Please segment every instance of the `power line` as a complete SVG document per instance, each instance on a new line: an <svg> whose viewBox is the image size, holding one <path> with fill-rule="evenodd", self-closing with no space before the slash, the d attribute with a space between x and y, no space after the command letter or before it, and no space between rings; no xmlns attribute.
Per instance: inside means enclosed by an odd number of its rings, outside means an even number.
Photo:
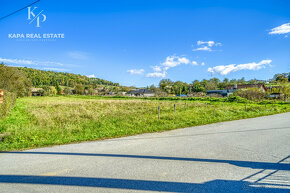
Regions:
<svg viewBox="0 0 290 193"><path fill-rule="evenodd" d="M0 18L0 20L2 20L20 11L36 3L40 1L41 0L38 0L24 7L9 14Z"/></svg>

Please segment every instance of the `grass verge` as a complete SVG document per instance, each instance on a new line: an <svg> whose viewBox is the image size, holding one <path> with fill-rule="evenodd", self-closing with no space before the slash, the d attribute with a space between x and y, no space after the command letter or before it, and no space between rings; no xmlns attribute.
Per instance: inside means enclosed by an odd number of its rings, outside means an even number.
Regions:
<svg viewBox="0 0 290 193"><path fill-rule="evenodd" d="M17 99L17 103L8 116L0 121L0 151L18 150L84 141L105 139L151 132L157 132L179 128L240 119L269 115L279 113L290 112L290 104L276 104L268 105L252 103L245 106L245 104L231 102L212 102L208 104L204 101L186 101L186 106L184 101L148 100L117 99L86 97L68 97L60 96L58 97L30 97ZM160 106L160 119L158 119L158 106ZM174 110L174 103L176 106L176 114Z"/></svg>

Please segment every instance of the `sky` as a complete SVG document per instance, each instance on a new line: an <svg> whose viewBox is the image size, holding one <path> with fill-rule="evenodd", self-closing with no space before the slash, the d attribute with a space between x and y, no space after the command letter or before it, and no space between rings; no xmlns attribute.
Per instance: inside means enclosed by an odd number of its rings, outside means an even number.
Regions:
<svg viewBox="0 0 290 193"><path fill-rule="evenodd" d="M80 74L120 83L121 85L142 87L154 84L158 85L159 81L165 78L175 81L191 82L195 80L209 79L216 77L222 80L226 78L233 79L239 78L265 80L272 78L275 73L290 72L290 1L286 0L236 0L232 1L226 0L84 0L80 1L58 0L42 0L16 13L0 20L0 61L8 65ZM0 18L26 6L36 0L0 0Z"/></svg>

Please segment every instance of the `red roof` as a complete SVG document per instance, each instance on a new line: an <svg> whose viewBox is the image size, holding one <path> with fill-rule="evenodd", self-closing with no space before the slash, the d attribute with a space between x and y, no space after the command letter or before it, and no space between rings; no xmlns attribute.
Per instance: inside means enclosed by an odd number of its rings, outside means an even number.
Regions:
<svg viewBox="0 0 290 193"><path fill-rule="evenodd" d="M237 89L247 88L251 88L255 87L258 88L262 87L266 92L267 90L267 89L264 84L246 84L242 85L237 85ZM230 85L225 88L227 89L235 89L235 85Z"/></svg>

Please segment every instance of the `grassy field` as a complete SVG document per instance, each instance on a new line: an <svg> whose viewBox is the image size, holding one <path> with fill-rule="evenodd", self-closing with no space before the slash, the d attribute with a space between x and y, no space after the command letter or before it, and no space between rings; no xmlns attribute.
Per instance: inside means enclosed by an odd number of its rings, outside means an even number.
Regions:
<svg viewBox="0 0 290 193"><path fill-rule="evenodd" d="M179 128L200 125L217 122L247 118L286 112L290 112L290 104L284 104L265 105L255 104L248 104L245 109L245 104L231 103L214 103L208 104L204 101L187 101L185 107L185 101L147 100L127 100L79 96L80 97L60 97L31 97L18 99L16 105L7 117L0 121L0 151L16 150L47 146L51 145L71 143L83 141L104 139L131 135L150 132L157 132ZM158 106L160 106L160 120L158 117ZM174 110L174 104L176 104L176 114Z"/></svg>

